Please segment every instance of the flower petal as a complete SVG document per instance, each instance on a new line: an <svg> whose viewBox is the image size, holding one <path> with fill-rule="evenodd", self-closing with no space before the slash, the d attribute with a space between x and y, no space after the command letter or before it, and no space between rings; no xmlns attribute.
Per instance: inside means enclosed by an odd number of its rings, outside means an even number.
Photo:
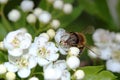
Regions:
<svg viewBox="0 0 120 80"><path fill-rule="evenodd" d="M13 56L16 56L17 57L22 55L23 54L23 50L20 49L20 48L16 48L12 50L8 50L8 53Z"/></svg>
<svg viewBox="0 0 120 80"><path fill-rule="evenodd" d="M37 65L37 61L36 61L35 57L30 57L29 60L29 65L28 65L30 69L36 66Z"/></svg>
<svg viewBox="0 0 120 80"><path fill-rule="evenodd" d="M63 55L67 55L68 53L63 49L59 46L60 47L58 47L61 54Z"/></svg>
<svg viewBox="0 0 120 80"><path fill-rule="evenodd" d="M14 65L9 62L5 62L4 64L6 67L8 71L14 72L18 71L18 67Z"/></svg>
<svg viewBox="0 0 120 80"><path fill-rule="evenodd" d="M27 78L30 74L31 70L30 72L30 69L24 68L22 70L21 68L18 72L19 77L23 78Z"/></svg>
<svg viewBox="0 0 120 80"><path fill-rule="evenodd" d="M37 61L40 66L44 66L50 63L49 61L43 58L37 58Z"/></svg>
<svg viewBox="0 0 120 80"><path fill-rule="evenodd" d="M65 30L61 28L55 33L57 33L55 37L55 41L58 43L60 43L61 39L61 37L65 32Z"/></svg>
<svg viewBox="0 0 120 80"><path fill-rule="evenodd" d="M37 46L33 43L29 49L29 53L30 55L37 56Z"/></svg>
<svg viewBox="0 0 120 80"><path fill-rule="evenodd" d="M64 70L62 75L61 80L70 80L70 72L68 70Z"/></svg>
<svg viewBox="0 0 120 80"><path fill-rule="evenodd" d="M20 58L20 56L17 57L15 56L8 55L8 58L9 62L13 63L17 63L15 62L18 61Z"/></svg>
<svg viewBox="0 0 120 80"><path fill-rule="evenodd" d="M61 75L62 75L62 71L58 69L50 68L48 68L44 70L44 76L45 80L56 80L60 79Z"/></svg>
<svg viewBox="0 0 120 80"><path fill-rule="evenodd" d="M30 34L26 33L25 32L25 36L24 34L22 41L21 39L20 48L23 49L27 49L31 44L32 38Z"/></svg>
<svg viewBox="0 0 120 80"><path fill-rule="evenodd" d="M51 54L45 58L49 60L51 61L55 61L59 58L59 54Z"/></svg>
<svg viewBox="0 0 120 80"><path fill-rule="evenodd" d="M55 62L54 65L55 68L59 68L59 69L63 70L67 68L67 65L65 60L59 60Z"/></svg>

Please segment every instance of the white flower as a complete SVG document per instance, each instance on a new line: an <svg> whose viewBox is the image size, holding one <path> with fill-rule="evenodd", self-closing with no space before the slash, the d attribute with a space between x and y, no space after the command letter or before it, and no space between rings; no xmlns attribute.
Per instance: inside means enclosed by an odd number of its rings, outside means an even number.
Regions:
<svg viewBox="0 0 120 80"><path fill-rule="evenodd" d="M10 59L10 62L5 62L5 64L4 64L6 67L8 71L13 72L17 72L19 77L23 78L27 78L30 74L32 68L34 68L37 64L37 63L34 57L30 56L27 54L25 55L20 56L22 57L16 58L16 61L11 61Z"/></svg>
<svg viewBox="0 0 120 80"><path fill-rule="evenodd" d="M95 45L99 47L104 47L102 48L109 46L113 38L111 35L112 34L108 31L103 29L98 29L94 32L93 37L93 39L95 43Z"/></svg>
<svg viewBox="0 0 120 80"><path fill-rule="evenodd" d="M85 76L85 74L83 70L77 70L76 72L75 70L74 76L76 79L77 80L82 80Z"/></svg>
<svg viewBox="0 0 120 80"><path fill-rule="evenodd" d="M53 4L53 6L56 10L57 9L61 10L63 7L63 3L64 5L63 0L55 0Z"/></svg>
<svg viewBox="0 0 120 80"><path fill-rule="evenodd" d="M39 8L35 8L33 12L33 14L37 17L41 14L43 10L42 9L38 7Z"/></svg>
<svg viewBox="0 0 120 80"><path fill-rule="evenodd" d="M102 29L98 29L94 32L93 36L93 40L96 42L105 42L110 40L110 37L107 35L109 35L109 31Z"/></svg>
<svg viewBox="0 0 120 80"><path fill-rule="evenodd" d="M59 50L61 54L66 55L68 50L68 49L71 47L64 42L70 37L70 33L69 35L64 29L58 29L58 31L56 32L55 39L56 43L57 42Z"/></svg>
<svg viewBox="0 0 120 80"><path fill-rule="evenodd" d="M40 80L36 77L32 77L28 80Z"/></svg>
<svg viewBox="0 0 120 80"><path fill-rule="evenodd" d="M75 69L79 67L80 65L80 61L78 57L74 56L70 56L67 60L66 62L69 68L71 69Z"/></svg>
<svg viewBox="0 0 120 80"><path fill-rule="evenodd" d="M47 80L52 80L50 79L55 80L59 80L57 79L64 80L70 80L70 73L67 69L67 66L65 60L59 60L54 63L52 63L48 65L44 66L44 78Z"/></svg>
<svg viewBox="0 0 120 80"><path fill-rule="evenodd" d="M7 71L6 67L2 64L0 64L0 75L6 73Z"/></svg>
<svg viewBox="0 0 120 80"><path fill-rule="evenodd" d="M78 55L80 52L79 48L75 47L70 47L69 51L68 49L68 54L72 56L78 56Z"/></svg>
<svg viewBox="0 0 120 80"><path fill-rule="evenodd" d="M13 31L8 33L8 34L5 38L3 42L4 43L4 47L7 49L9 54L13 56L21 56L23 54L23 50L28 49L30 47L32 39L31 35L28 33L23 29L18 29L20 30Z"/></svg>
<svg viewBox="0 0 120 80"><path fill-rule="evenodd" d="M0 0L0 4L6 4L8 1L9 0Z"/></svg>
<svg viewBox="0 0 120 80"><path fill-rule="evenodd" d="M51 24L50 24L53 29L58 29L56 28L60 27L60 21L56 19L52 20Z"/></svg>
<svg viewBox="0 0 120 80"><path fill-rule="evenodd" d="M53 39L55 35L55 31L53 29L49 29L48 31L47 29L47 33L51 39Z"/></svg>
<svg viewBox="0 0 120 80"><path fill-rule="evenodd" d="M21 16L20 12L18 10L14 9L12 10L8 13L8 19L13 22L15 22L19 20Z"/></svg>
<svg viewBox="0 0 120 80"><path fill-rule="evenodd" d="M34 6L34 4L32 0L23 0L20 5L21 9L25 12L27 12L32 11L32 10Z"/></svg>
<svg viewBox="0 0 120 80"><path fill-rule="evenodd" d="M50 13L46 11L43 11L39 16L39 21L45 24L49 23L52 17Z"/></svg>
<svg viewBox="0 0 120 80"><path fill-rule="evenodd" d="M120 62L115 60L109 59L111 60L107 60L106 65L107 70L109 70L113 72L117 72L120 73Z"/></svg>
<svg viewBox="0 0 120 80"><path fill-rule="evenodd" d="M30 55L36 56L38 64L41 66L42 66L46 65L52 61L54 61L58 59L59 55L57 52L58 50L54 43L52 42L48 42L48 39L45 37L40 35L39 37L35 39L34 43L32 45L29 50L29 54L32 54Z"/></svg>
<svg viewBox="0 0 120 80"><path fill-rule="evenodd" d="M70 14L72 12L73 8L73 6L69 3L65 3L67 4L64 4L63 8L63 12L66 14Z"/></svg>
<svg viewBox="0 0 120 80"><path fill-rule="evenodd" d="M6 79L9 80L15 80L16 76L14 72L7 72L6 75Z"/></svg>
<svg viewBox="0 0 120 80"><path fill-rule="evenodd" d="M33 14L29 14L26 19L28 23L35 23L36 21L37 20L35 15Z"/></svg>
<svg viewBox="0 0 120 80"><path fill-rule="evenodd" d="M107 60L111 58L112 53L110 48L108 46L107 48L101 49L100 50L100 58L104 60Z"/></svg>

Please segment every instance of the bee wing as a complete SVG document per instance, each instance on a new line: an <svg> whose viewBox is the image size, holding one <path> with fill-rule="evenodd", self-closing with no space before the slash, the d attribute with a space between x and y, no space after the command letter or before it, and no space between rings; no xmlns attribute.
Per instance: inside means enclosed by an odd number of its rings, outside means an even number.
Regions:
<svg viewBox="0 0 120 80"><path fill-rule="evenodd" d="M87 34L92 34L95 30L94 26L89 26L85 27L82 31L82 33Z"/></svg>

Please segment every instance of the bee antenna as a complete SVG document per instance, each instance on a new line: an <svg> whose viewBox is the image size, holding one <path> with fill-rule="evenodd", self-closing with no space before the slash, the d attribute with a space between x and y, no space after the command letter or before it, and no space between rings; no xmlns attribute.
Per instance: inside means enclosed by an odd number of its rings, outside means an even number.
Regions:
<svg viewBox="0 0 120 80"><path fill-rule="evenodd" d="M95 54L95 55L100 56L95 52L91 49L91 48L86 45L83 46L85 47Z"/></svg>

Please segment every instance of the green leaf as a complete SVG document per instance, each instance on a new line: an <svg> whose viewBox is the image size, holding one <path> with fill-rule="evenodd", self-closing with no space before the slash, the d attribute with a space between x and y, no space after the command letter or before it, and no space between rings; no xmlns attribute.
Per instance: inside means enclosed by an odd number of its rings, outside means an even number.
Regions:
<svg viewBox="0 0 120 80"><path fill-rule="evenodd" d="M6 61L7 61L7 57L6 53L4 53L0 51L0 64Z"/></svg>
<svg viewBox="0 0 120 80"><path fill-rule="evenodd" d="M80 17L78 16L82 13L83 9L83 6L78 3L80 2L74 2L73 5L74 7L72 13L69 15L65 15L64 13L64 15L59 17L59 19L61 23L61 27L66 27L70 24L75 20L78 18L76 17ZM77 3L77 4L76 5L76 3Z"/></svg>
<svg viewBox="0 0 120 80"><path fill-rule="evenodd" d="M120 22L120 0L118 0L117 9L118 17ZM120 23L119 24L120 26Z"/></svg>
<svg viewBox="0 0 120 80"><path fill-rule="evenodd" d="M86 67L80 68L85 71L85 73L90 75L91 73L91 75L96 74L102 70L103 70L104 66L88 66Z"/></svg>
<svg viewBox="0 0 120 80"><path fill-rule="evenodd" d="M115 80L117 78L114 74L109 71L103 71L99 73L97 79L98 80Z"/></svg>
<svg viewBox="0 0 120 80"><path fill-rule="evenodd" d="M47 4L47 0L41 0L39 5L38 6L44 10L46 10L48 5Z"/></svg>
<svg viewBox="0 0 120 80"><path fill-rule="evenodd" d="M112 72L103 70L104 68L104 66L89 66L81 68L85 73L85 78L82 80L116 80L116 77Z"/></svg>
<svg viewBox="0 0 120 80"><path fill-rule="evenodd" d="M3 27L5 26L0 23L0 41L2 41L6 35L7 33L6 29Z"/></svg>
<svg viewBox="0 0 120 80"><path fill-rule="evenodd" d="M109 26L109 29L113 30L117 30L118 28L115 23L109 11L106 0L80 0L81 3L84 7L84 11L88 12L87 13L97 17L97 18L101 20L107 24L107 26L104 26L108 28Z"/></svg>

